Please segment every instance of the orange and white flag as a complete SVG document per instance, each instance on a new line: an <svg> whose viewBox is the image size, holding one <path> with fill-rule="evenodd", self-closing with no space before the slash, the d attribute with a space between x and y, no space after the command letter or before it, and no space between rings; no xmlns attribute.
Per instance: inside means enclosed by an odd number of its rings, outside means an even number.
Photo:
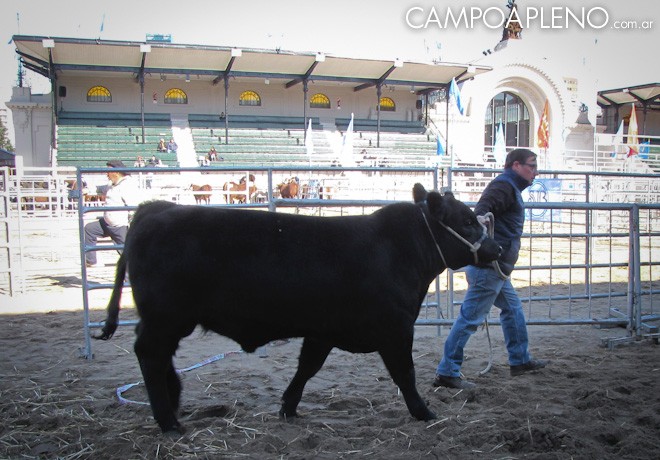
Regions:
<svg viewBox="0 0 660 460"><path fill-rule="evenodd" d="M628 151L627 157L640 154L639 153L638 124L637 123L635 106L633 102L629 122L627 139Z"/></svg>
<svg viewBox="0 0 660 460"><path fill-rule="evenodd" d="M539 125L537 132L537 138L538 136L537 144L539 148L549 148L549 139L550 135L549 128L549 104L548 99L546 99L544 107Z"/></svg>

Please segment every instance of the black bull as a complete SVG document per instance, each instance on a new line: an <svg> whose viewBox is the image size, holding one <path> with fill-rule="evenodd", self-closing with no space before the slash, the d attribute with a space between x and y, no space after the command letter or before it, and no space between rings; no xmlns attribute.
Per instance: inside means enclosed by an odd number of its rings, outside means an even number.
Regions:
<svg viewBox="0 0 660 460"><path fill-rule="evenodd" d="M473 212L450 194L428 193L417 183L414 189L415 203L395 203L366 216L314 217L268 212L175 205L167 202L152 202L139 206L127 236L124 253L119 259L114 287L101 339L109 339L117 329L121 291L127 267L139 318L135 348L155 420L163 431L183 431L176 417L182 386L171 361L181 339L191 334L197 325L235 340L248 353L278 338L304 337L297 371L282 398L281 417L294 417L306 382L319 371L333 347L356 353L378 352L415 418L426 421L435 417L417 392L412 353L414 325L430 282L447 267L456 269L475 262L475 248L481 262L497 259L500 247L486 235ZM293 266L297 276L285 276ZM284 274L279 268L290 267Z"/></svg>

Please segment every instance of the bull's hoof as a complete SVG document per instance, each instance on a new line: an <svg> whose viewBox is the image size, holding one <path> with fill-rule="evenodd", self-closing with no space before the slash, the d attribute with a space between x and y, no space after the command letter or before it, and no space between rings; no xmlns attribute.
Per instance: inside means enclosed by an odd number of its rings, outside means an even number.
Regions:
<svg viewBox="0 0 660 460"><path fill-rule="evenodd" d="M428 411L428 412L424 418L421 420L428 421L433 420L437 418L436 414L434 412L430 411Z"/></svg>
<svg viewBox="0 0 660 460"><path fill-rule="evenodd" d="M176 423L169 427L161 427L164 436L171 438L177 438L181 435L185 434L186 430L179 422L174 422Z"/></svg>
<svg viewBox="0 0 660 460"><path fill-rule="evenodd" d="M427 421L431 420L436 419L435 413L430 410L428 405L420 401L420 405L415 405L411 407L408 407L411 415L416 419L422 421Z"/></svg>
<svg viewBox="0 0 660 460"><path fill-rule="evenodd" d="M282 407L279 412L279 417L285 421L289 419L297 418L298 416L297 412L295 409L292 411L288 411L286 410Z"/></svg>

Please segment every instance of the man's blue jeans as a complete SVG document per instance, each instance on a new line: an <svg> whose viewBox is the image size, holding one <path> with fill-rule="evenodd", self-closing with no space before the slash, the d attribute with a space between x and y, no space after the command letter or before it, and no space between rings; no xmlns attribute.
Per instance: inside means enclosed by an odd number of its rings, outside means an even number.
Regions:
<svg viewBox="0 0 660 460"><path fill-rule="evenodd" d="M453 377L459 377L464 355L464 348L470 337L484 321L493 304L501 310L500 319L506 345L508 352L510 365L520 365L529 361L527 328L521 302L510 281L501 279L493 269L468 266L465 270L469 287L466 294L458 316L444 344L444 355L437 368L436 374Z"/></svg>

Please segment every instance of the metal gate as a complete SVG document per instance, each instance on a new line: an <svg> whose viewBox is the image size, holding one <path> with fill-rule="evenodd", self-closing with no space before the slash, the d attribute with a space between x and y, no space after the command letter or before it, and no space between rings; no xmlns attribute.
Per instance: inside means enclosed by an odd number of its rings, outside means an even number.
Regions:
<svg viewBox="0 0 660 460"><path fill-rule="evenodd" d="M603 327L624 326L627 334L608 340L607 345L648 337L657 340L659 331L652 323L660 318L656 306L660 288L660 204L532 202L527 205L528 216L520 259L511 279L521 296L530 325L597 325ZM312 213L318 215L338 215L370 212L393 201L409 201L413 182L420 182L429 188L438 188L438 184L452 184L451 173L429 168L258 168L243 169L229 168L145 169L138 173L144 190L151 190L151 196L182 203L194 203L194 194L188 184L197 181L212 182L214 197L209 205L267 209L273 212ZM114 251L120 247L105 243L89 247L84 245L84 224L99 211L128 208L101 208L86 203L79 197L78 216L83 287L85 345L81 350L83 357L92 358L91 329L102 327L101 320L91 320L88 296L91 291L112 289L112 272L105 272L99 280L85 268L84 254L89 251L105 252L115 258ZM466 285L461 272L447 271L432 284L416 325L448 326L453 323L456 306L460 304ZM224 203L220 184L234 176L255 174L264 186L260 195L255 195L256 201L238 205ZM297 175L317 187L325 187L325 198L282 199L277 196L276 183L292 175ZM104 174L107 168L78 170L78 182L86 175ZM136 321L121 321L119 325L133 325ZM495 317L489 317L489 323L499 323Z"/></svg>
<svg viewBox="0 0 660 460"><path fill-rule="evenodd" d="M190 185L210 184L213 191L209 206L225 206L239 208L263 209L273 212L290 212L328 216L335 215L364 214L396 201L411 201L413 183L419 182L431 189L438 189L438 170L434 168L393 168L281 167L254 167L245 169L233 167L215 167L211 168L125 168L137 177L146 198L156 198L184 204L194 204L196 193ZM84 255L90 251L97 251L99 258L104 257L111 267L117 256L113 252L122 248L107 241L91 246L84 245L84 226L100 212L118 210L135 209L130 207L113 207L90 205L81 194L78 198L78 222L83 295L84 345L80 350L83 357L92 358L91 330L103 326L102 321L91 319L89 294L93 291L113 289L113 272L106 269L92 271L85 266ZM243 204L228 204L226 198L237 193L224 190L224 185L240 178L250 178L254 176L254 182L261 185ZM296 176L301 184L299 196L293 199L283 199L277 195L277 184ZM95 183L91 176L107 174L107 168L80 168L77 173L77 181L81 184L85 175L87 183ZM119 325L135 325L136 321L124 320Z"/></svg>
<svg viewBox="0 0 660 460"><path fill-rule="evenodd" d="M69 196L69 185L73 180L71 174L63 171L34 168L26 168L19 174L14 174L10 168L0 168L0 291L11 296L32 290L36 290L54 282L65 272L80 273L77 260L70 249L78 246L74 217L77 213L76 204Z"/></svg>

